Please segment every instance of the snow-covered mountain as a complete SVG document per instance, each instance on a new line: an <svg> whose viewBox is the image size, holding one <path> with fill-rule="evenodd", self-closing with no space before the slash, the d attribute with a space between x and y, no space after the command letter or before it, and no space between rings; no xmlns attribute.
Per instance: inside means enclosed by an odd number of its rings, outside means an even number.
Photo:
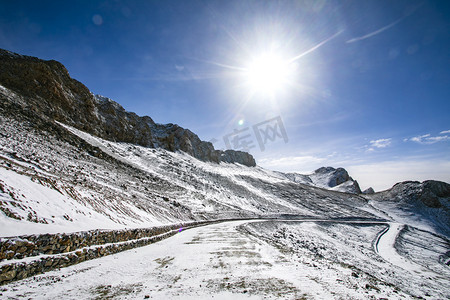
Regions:
<svg viewBox="0 0 450 300"><path fill-rule="evenodd" d="M0 85L2 129L1 151L2 161L2 210L5 214L4 223L23 221L44 224L66 224L76 230L99 227L142 226L182 220L252 216L278 213L338 216L358 214L356 207L364 204L365 198L354 196L344 204L341 194L324 194L322 190L295 184L281 174L256 167L252 156L243 152L215 150L211 144L200 140L195 134L174 124L163 125L154 123L150 117L141 117L126 111L117 103L105 97L92 95L84 85L69 77L67 70L59 62L42 60L1 50ZM303 204L317 198L332 199L325 205L313 202L310 206ZM4 227L18 232L22 225ZM47 228L52 227L43 225L34 228ZM51 199L43 203L42 198ZM83 227L71 226L76 223Z"/></svg>
<svg viewBox="0 0 450 300"><path fill-rule="evenodd" d="M51 124L51 130L45 131L36 130L31 123L19 121L1 116L2 126L7 134L0 140L1 186L1 208L10 217L2 216L4 234L19 234L29 230L40 231L50 227L54 230L75 230L100 228L138 227L185 220L239 217L251 217L263 215L289 214L331 217L374 216L360 209L368 201L361 196L344 194L292 182L278 173L258 167L249 167L239 164L203 162L185 153L145 147L127 143L120 143L108 141L60 123ZM38 222L35 227L31 222Z"/></svg>
<svg viewBox="0 0 450 300"><path fill-rule="evenodd" d="M450 293L448 282L450 258L450 184L433 181L400 183L388 190L376 193L371 188L361 193L358 183L342 168L322 167L310 174L276 172L259 167L251 155L243 152L215 150L211 143L202 141L191 131L174 124L156 124L149 116L142 117L127 111L111 99L93 94L83 85L70 77L66 69L58 62L38 59L0 50L0 284L10 283L0 290L0 295L14 299L23 295L40 298L81 298L112 297L150 298L147 293L160 284L156 297L167 298L190 295L191 299L206 298L225 292L228 298L238 295L264 297L270 294L277 298L347 299L429 297L433 299L446 299ZM26 235L41 233L65 233L97 229L123 229L121 237L140 228L179 222L236 219L263 218L262 222L241 221L211 225L190 230L179 239L173 239L159 247L129 251L90 266L84 260L105 255L105 249L145 240L150 237L119 241L103 241L104 245L65 246L70 239L62 234L37 236L52 245L45 244L45 252L39 252ZM48 276L44 274L35 281L32 276L68 264L64 261L81 258L84 262ZM53 246L59 249L61 244L67 253L53 253ZM107 233L115 236L116 231L88 231ZM23 258L23 251L29 251L30 256ZM106 285L101 278L109 278Z"/></svg>
<svg viewBox="0 0 450 300"><path fill-rule="evenodd" d="M386 212L390 207L377 204L394 200L388 192L366 195L361 193L358 183L342 168L323 167L308 175L276 172L257 167L251 154L232 150L222 151L214 149L211 143L201 141L195 134L174 124L158 125L149 117L141 117L125 110L119 104L108 98L94 95L81 83L71 78L62 64L0 50L0 120L2 129L0 133L0 200L2 235L12 235L31 232L70 231L99 228L139 227L185 220L276 215L287 214L327 217L391 217L399 215ZM443 233L449 213L447 205L430 207L431 212L418 222L435 225L437 231ZM411 194L403 193L402 200L393 202L402 210L402 202L415 201Z"/></svg>

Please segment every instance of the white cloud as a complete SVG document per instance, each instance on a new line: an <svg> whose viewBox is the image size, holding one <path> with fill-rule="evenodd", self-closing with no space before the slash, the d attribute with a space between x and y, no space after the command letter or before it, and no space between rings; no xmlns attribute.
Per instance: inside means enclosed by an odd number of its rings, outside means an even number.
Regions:
<svg viewBox="0 0 450 300"><path fill-rule="evenodd" d="M390 146L392 138L388 138L386 139L382 139L374 140L370 141L371 146L377 148L385 148L389 146Z"/></svg>
<svg viewBox="0 0 450 300"><path fill-rule="evenodd" d="M303 156L291 156L279 158L265 158L258 160L258 165L262 166L262 167L274 170L288 172L294 171L297 172L309 172L318 168L321 167L326 160L325 158L318 157L310 155L305 155Z"/></svg>
<svg viewBox="0 0 450 300"><path fill-rule="evenodd" d="M422 141L430 136L430 134L427 134L423 135L410 138L410 141L413 141L418 143L422 143Z"/></svg>
<svg viewBox="0 0 450 300"><path fill-rule="evenodd" d="M404 139L405 142L409 140L420 144L433 144L439 142L450 141L450 136L447 135L431 136L431 134L424 134L426 135L422 135L410 138L411 139ZM439 134L444 134L450 131L443 131Z"/></svg>
<svg viewBox="0 0 450 300"><path fill-rule="evenodd" d="M370 153L375 151L375 148L385 148L391 145L392 138L387 138L385 139L372 140L368 143L370 143L370 145L366 145L362 148L366 148L366 153Z"/></svg>
<svg viewBox="0 0 450 300"><path fill-rule="evenodd" d="M427 138L427 141L430 143L434 143L443 141L447 141L450 140L450 137L445 135L446 136L439 136L431 137Z"/></svg>
<svg viewBox="0 0 450 300"><path fill-rule="evenodd" d="M441 131L440 134L450 134L450 130L444 130L446 131Z"/></svg>

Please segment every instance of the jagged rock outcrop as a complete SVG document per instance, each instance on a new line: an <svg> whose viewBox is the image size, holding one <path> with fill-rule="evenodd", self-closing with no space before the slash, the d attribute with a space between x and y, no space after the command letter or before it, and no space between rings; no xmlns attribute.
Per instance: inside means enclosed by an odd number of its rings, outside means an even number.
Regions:
<svg viewBox="0 0 450 300"><path fill-rule="evenodd" d="M97 95L93 97L95 105L95 114L98 119L98 123L101 128L89 133L94 134L108 140L131 143L147 147L155 147L153 134L151 128L156 124L149 116L140 117L134 113L126 111L122 106L110 99L102 96Z"/></svg>
<svg viewBox="0 0 450 300"><path fill-rule="evenodd" d="M19 106L25 110L39 115L40 117L58 120L64 122L70 123L78 128L92 133L100 129L97 116L95 114L95 99L84 85L70 77L68 72L62 64L54 60L46 61L36 58L17 54L4 50L0 50L0 84L24 98L16 99L14 104Z"/></svg>
<svg viewBox="0 0 450 300"><path fill-rule="evenodd" d="M221 161L230 163L233 162L239 163L243 165L251 166L255 166L256 164L255 160L254 160L253 156L252 156L246 152L229 150L222 151L218 150L217 153L219 154L220 160Z"/></svg>
<svg viewBox="0 0 450 300"><path fill-rule="evenodd" d="M420 200L427 206L430 207L439 208L443 207L450 208L450 184L444 182L429 180L422 182L423 189L422 187L422 192L420 196Z"/></svg>
<svg viewBox="0 0 450 300"><path fill-rule="evenodd" d="M358 183L356 180L348 180L330 189L333 190L348 193L356 194L360 194L362 193Z"/></svg>
<svg viewBox="0 0 450 300"><path fill-rule="evenodd" d="M245 152L229 150L225 151L215 150L212 144L201 140L189 130L173 124L157 124L148 116L141 117L134 113L126 111L121 105L106 97L93 95L86 86L71 77L65 67L60 63L54 60L46 61L33 57L21 55L5 50L0 49L0 84L19 96L17 97L6 97L0 88L1 106L6 110L20 110L29 114L33 114L41 118L51 121L55 120L108 140L131 143L147 147L158 147L173 151L181 150L202 161L238 163L248 166L256 166L255 161L251 155Z"/></svg>

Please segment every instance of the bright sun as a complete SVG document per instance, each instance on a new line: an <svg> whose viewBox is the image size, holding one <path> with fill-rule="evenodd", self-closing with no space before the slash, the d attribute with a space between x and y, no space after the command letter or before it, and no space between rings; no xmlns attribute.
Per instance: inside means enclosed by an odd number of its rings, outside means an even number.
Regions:
<svg viewBox="0 0 450 300"><path fill-rule="evenodd" d="M289 81L289 77L291 76L291 70L289 62L284 60L279 56L272 53L266 53L257 57L251 61L246 69L245 74L249 85L254 93L267 93L272 94L286 87Z"/></svg>

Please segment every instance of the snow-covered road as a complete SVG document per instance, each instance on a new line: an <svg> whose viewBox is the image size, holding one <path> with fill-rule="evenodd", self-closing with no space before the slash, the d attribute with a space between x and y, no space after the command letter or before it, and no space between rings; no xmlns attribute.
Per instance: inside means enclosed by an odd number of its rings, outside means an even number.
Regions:
<svg viewBox="0 0 450 300"><path fill-rule="evenodd" d="M252 221L233 221L190 229L158 243L90 261L9 284L0 288L0 295L6 299L24 298L29 299L141 299L149 298L158 299L266 299L274 298L279 299L330 299L346 297L357 299L363 299L369 295L342 283L342 277L350 270L343 268L339 270L331 266L318 266L311 262L304 264L292 261L289 254L237 229L241 225ZM389 231L388 239L381 239L379 245L382 252L392 253L388 246L392 244Z"/></svg>
<svg viewBox="0 0 450 300"><path fill-rule="evenodd" d="M404 225L402 224L391 222L387 224L389 227L382 231L375 242L375 250L382 258L391 263L402 268L411 272L424 273L429 273L424 268L412 262L399 254L395 248L395 244L397 237Z"/></svg>
<svg viewBox="0 0 450 300"><path fill-rule="evenodd" d="M302 296L301 290L317 290L320 296L326 297L327 295L320 295L320 287L318 283L306 278L275 248L237 230L237 226L249 221L238 221L218 224L187 230L159 243L86 262L56 271L51 272L8 285L2 295L14 297L21 295L34 299L80 299L102 297L142 299L147 296L156 299L259 299L263 296L281 298L298 298Z"/></svg>

